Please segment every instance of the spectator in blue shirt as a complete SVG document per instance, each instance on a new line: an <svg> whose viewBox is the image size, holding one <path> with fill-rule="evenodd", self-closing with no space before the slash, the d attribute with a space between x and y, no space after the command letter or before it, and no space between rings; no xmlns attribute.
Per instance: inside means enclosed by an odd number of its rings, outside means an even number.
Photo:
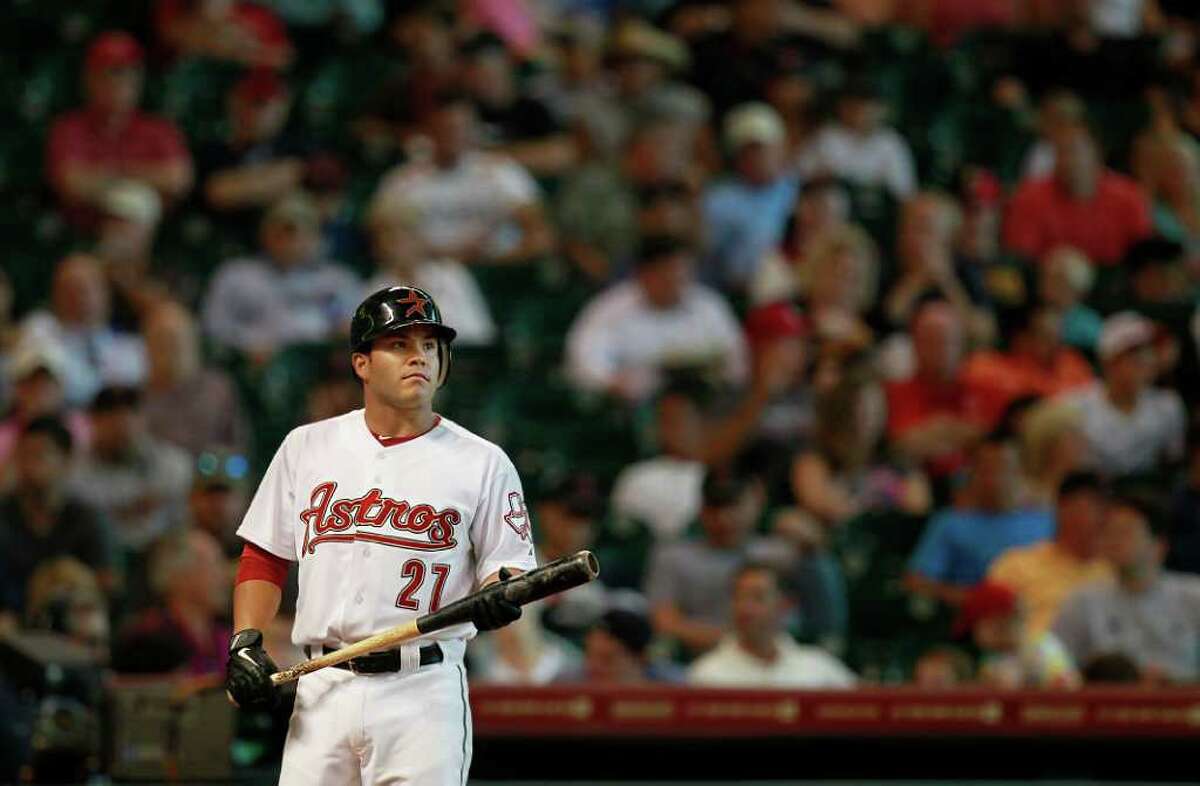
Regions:
<svg viewBox="0 0 1200 786"><path fill-rule="evenodd" d="M1007 548L1029 545L1050 538L1055 530L1050 510L1019 507L1018 462L1014 446L1005 434L996 433L983 440L974 450L969 482L956 506L939 512L931 518L910 561L906 584L911 591L931 596L957 606L971 587L983 580L992 561Z"/></svg>
<svg viewBox="0 0 1200 786"><path fill-rule="evenodd" d="M767 252L779 244L789 215L798 193L797 178L787 173L784 167L785 126L775 110L762 103L746 103L730 111L724 125L724 140L732 161L733 177L713 185L705 195L703 209L707 235L704 276L713 285L726 289L745 289Z"/></svg>

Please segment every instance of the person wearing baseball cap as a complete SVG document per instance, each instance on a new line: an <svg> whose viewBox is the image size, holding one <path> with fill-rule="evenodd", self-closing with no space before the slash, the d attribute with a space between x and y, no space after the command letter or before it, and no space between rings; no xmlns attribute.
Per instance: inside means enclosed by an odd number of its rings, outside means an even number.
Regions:
<svg viewBox="0 0 1200 786"><path fill-rule="evenodd" d="M1154 346L1158 333L1155 323L1133 311L1124 311L1106 318L1098 343L1097 352L1103 379L1073 397L1082 414L1082 427L1088 446L1087 456L1090 468L1109 478L1155 471L1183 457L1186 418L1182 401L1176 391L1153 386L1158 369Z"/></svg>
<svg viewBox="0 0 1200 786"><path fill-rule="evenodd" d="M747 288L770 251L781 241L789 215L798 193L798 179L785 171L786 130L782 119L772 107L764 103L750 102L735 107L725 117L723 132L725 147L731 162L732 177L712 186L704 196L704 220L707 228L703 270L705 277L725 287Z"/></svg>
<svg viewBox="0 0 1200 786"><path fill-rule="evenodd" d="M985 581L972 588L965 598L953 628L955 636L969 638L979 652L977 680L986 685L1010 689L1024 687L1077 687L1081 681L1070 655L1054 634L1048 632L1032 635L1025 633L1024 609L1017 593L1005 584Z"/></svg>
<svg viewBox="0 0 1200 786"><path fill-rule="evenodd" d="M192 186L192 165L184 137L170 121L139 110L144 78L144 54L141 44L131 35L122 31L107 31L97 36L89 45L84 63L85 106L58 118L51 129L46 152L50 182L67 209L67 217L80 228L93 231L97 226L104 195L115 180L132 177L154 188L165 201L181 198Z"/></svg>

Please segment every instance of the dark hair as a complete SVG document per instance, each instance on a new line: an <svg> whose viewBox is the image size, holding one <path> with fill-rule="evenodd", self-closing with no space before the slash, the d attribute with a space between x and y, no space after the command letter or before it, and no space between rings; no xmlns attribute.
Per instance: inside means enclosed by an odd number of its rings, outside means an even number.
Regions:
<svg viewBox="0 0 1200 786"><path fill-rule="evenodd" d="M139 390L133 387L119 386L110 386L102 389L92 401L89 409L94 414L99 414L111 412L122 409L136 409L140 403L141 395Z"/></svg>
<svg viewBox="0 0 1200 786"><path fill-rule="evenodd" d="M469 96L463 91L452 88L446 88L435 92L429 105L429 115L442 110L462 106L474 110L474 104Z"/></svg>
<svg viewBox="0 0 1200 786"><path fill-rule="evenodd" d="M73 446L73 439L69 431L61 419L55 416L42 416L34 419L25 425L21 431L21 438L33 435L41 435L50 439L63 453L70 454Z"/></svg>
<svg viewBox="0 0 1200 786"><path fill-rule="evenodd" d="M561 504L573 515L584 518L594 518L600 515L603 509L603 501L595 478L589 474L580 472L560 478L556 481L548 483L541 496L541 501Z"/></svg>
<svg viewBox="0 0 1200 786"><path fill-rule="evenodd" d="M1132 274L1136 275L1140 271L1159 265L1170 264L1180 259L1184 253L1183 245L1175 241L1159 236L1153 236L1134 243L1129 249L1125 257L1124 267Z"/></svg>
<svg viewBox="0 0 1200 786"><path fill-rule="evenodd" d="M735 586L741 579L745 575L751 573L764 573L770 575L778 588L782 589L783 585L783 578L776 567L760 560L755 560L751 559L743 562L738 566L732 576L731 584Z"/></svg>
<svg viewBox="0 0 1200 786"><path fill-rule="evenodd" d="M1113 652L1100 655L1093 658L1082 667L1081 673L1086 683L1136 683L1141 679L1140 671L1136 663L1126 654Z"/></svg>
<svg viewBox="0 0 1200 786"><path fill-rule="evenodd" d="M503 41L497 36L490 32L481 32L474 35L461 44L458 52L465 58L470 58L497 50L507 54L508 50Z"/></svg>
<svg viewBox="0 0 1200 786"><path fill-rule="evenodd" d="M1014 435L1019 432L1018 421L1036 405L1042 401L1042 397L1035 394L1025 394L1015 398L1007 404L998 421L998 427Z"/></svg>
<svg viewBox="0 0 1200 786"><path fill-rule="evenodd" d="M683 240L673 235L650 235L642 237L638 246L638 252L635 264L638 269L652 266L657 263L670 257L691 252L691 247Z"/></svg>
<svg viewBox="0 0 1200 786"><path fill-rule="evenodd" d="M1099 494L1103 494L1105 489L1103 482L1096 473L1080 471L1068 474L1061 483L1058 492L1058 498L1061 500L1071 494L1088 491Z"/></svg>
<svg viewBox="0 0 1200 786"><path fill-rule="evenodd" d="M727 471L709 470L706 474L702 487L702 504L707 507L727 507L738 503L751 487L751 479L747 476Z"/></svg>
<svg viewBox="0 0 1200 786"><path fill-rule="evenodd" d="M626 609L611 609L604 614L596 625L597 629L604 631L616 639L627 649L639 656L643 655L653 639L653 630L646 616L637 612Z"/></svg>
<svg viewBox="0 0 1200 786"><path fill-rule="evenodd" d="M1167 531L1166 516L1163 507L1156 498L1142 489L1121 489L1110 498L1110 506L1124 508L1133 511L1143 518L1151 534L1158 539L1165 536Z"/></svg>

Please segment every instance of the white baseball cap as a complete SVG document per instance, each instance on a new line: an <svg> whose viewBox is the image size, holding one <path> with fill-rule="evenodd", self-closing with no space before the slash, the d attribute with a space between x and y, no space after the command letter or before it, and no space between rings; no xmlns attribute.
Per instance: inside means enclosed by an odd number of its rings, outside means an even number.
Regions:
<svg viewBox="0 0 1200 786"><path fill-rule="evenodd" d="M17 348L7 369L8 378L12 382L25 380L37 371L44 370L61 383L66 377L68 361L64 352L56 344L24 343Z"/></svg>
<svg viewBox="0 0 1200 786"><path fill-rule="evenodd" d="M1116 314L1105 320L1098 344L1098 356L1103 361L1109 360L1129 350L1152 343L1156 332L1153 322L1140 314L1130 311L1125 311Z"/></svg>
<svg viewBox="0 0 1200 786"><path fill-rule="evenodd" d="M782 120L777 112L767 104L759 102L748 102L731 109L725 119L724 128L724 138L727 148L732 151L738 150L745 145L753 143L772 144L782 143L786 137L786 131Z"/></svg>

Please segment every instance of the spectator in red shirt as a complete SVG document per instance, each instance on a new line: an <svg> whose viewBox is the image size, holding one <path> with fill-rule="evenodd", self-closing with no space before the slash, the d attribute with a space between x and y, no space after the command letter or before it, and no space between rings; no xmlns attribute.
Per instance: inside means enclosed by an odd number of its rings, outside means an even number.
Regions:
<svg viewBox="0 0 1200 786"><path fill-rule="evenodd" d="M1097 265L1108 266L1118 264L1133 243L1149 235L1151 231L1150 207L1146 196L1134 180L1105 168L1096 142L1089 130L1080 123L1055 142L1055 173L1050 177L1027 180L1018 189L1011 203L1004 232L1006 245L1013 251L1031 258L1037 258L1058 245L1069 245L1082 249Z"/></svg>
<svg viewBox="0 0 1200 786"><path fill-rule="evenodd" d="M1095 379L1089 362L1077 351L1064 345L1061 338L1061 313L1052 307L1042 305L1024 309L1013 320L1006 334L1011 336L1008 351L982 350L971 355L963 370L963 380L978 397L981 413L988 423L996 423L1010 402L1027 395L1051 396L1086 386Z"/></svg>
<svg viewBox="0 0 1200 786"><path fill-rule="evenodd" d="M926 462L932 474L943 477L962 465L962 450L980 436L982 421L975 402L961 375L964 344L964 330L959 312L946 300L932 299L923 303L912 316L911 329L916 368L910 379L888 383L887 387L888 417L888 438L901 454L917 462Z"/></svg>
<svg viewBox="0 0 1200 786"><path fill-rule="evenodd" d="M192 162L183 136L170 121L138 110L143 84L143 49L127 32L111 31L98 35L87 52L84 74L86 105L57 119L50 132L47 153L48 178L67 210L67 216L77 227L91 231L98 227L100 203L113 182L124 179L139 181L154 187L166 201L182 198L191 187L193 179Z"/></svg>

